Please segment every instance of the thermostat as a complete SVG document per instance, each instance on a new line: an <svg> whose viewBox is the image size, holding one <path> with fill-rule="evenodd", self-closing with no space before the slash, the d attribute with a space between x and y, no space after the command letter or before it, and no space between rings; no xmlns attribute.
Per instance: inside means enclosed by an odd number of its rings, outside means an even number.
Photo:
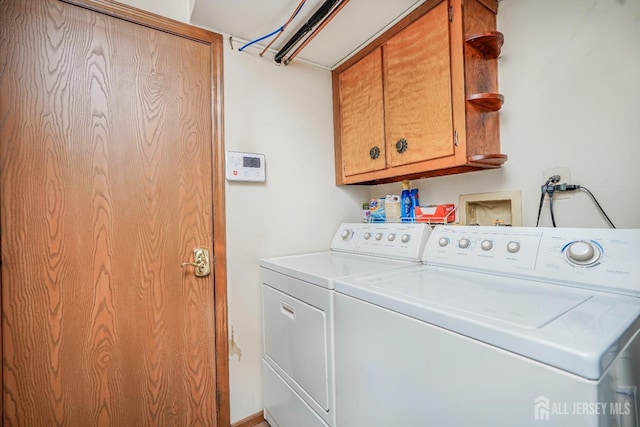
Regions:
<svg viewBox="0 0 640 427"><path fill-rule="evenodd" d="M226 154L226 179L230 181L240 181L263 182L265 181L265 158L264 154L248 153L243 152L227 151Z"/></svg>

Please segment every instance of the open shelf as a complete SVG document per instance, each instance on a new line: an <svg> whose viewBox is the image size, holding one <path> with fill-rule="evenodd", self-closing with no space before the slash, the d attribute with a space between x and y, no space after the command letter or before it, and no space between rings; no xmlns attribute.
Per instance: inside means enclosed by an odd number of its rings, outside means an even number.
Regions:
<svg viewBox="0 0 640 427"><path fill-rule="evenodd" d="M478 93L467 96L467 101L484 109L490 111L499 111L505 101L503 95L496 93Z"/></svg>
<svg viewBox="0 0 640 427"><path fill-rule="evenodd" d="M484 154L478 155L468 156L467 161L469 165L482 167L489 168L495 168L500 166L508 160L508 156L505 154Z"/></svg>
<svg viewBox="0 0 640 427"><path fill-rule="evenodd" d="M468 36L465 40L467 44L481 53L488 59L495 59L500 55L502 46L504 41L504 35L497 31L492 31L490 32L479 33Z"/></svg>

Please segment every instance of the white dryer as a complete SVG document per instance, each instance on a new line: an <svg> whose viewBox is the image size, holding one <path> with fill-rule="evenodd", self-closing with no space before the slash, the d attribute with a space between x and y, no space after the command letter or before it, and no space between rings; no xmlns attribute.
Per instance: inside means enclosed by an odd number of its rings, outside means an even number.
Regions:
<svg viewBox="0 0 640 427"><path fill-rule="evenodd" d="M333 318L334 296L334 283L337 278L370 272L394 271L418 264L431 229L424 224L398 223L347 223L340 226L335 235L329 251L261 259L260 276L262 285L264 342L263 364L264 410L265 418L272 427L335 427L334 324Z"/></svg>
<svg viewBox="0 0 640 427"><path fill-rule="evenodd" d="M424 252L424 265L407 268L397 274L373 273L336 281L336 409L338 425L351 427L403 425L420 426L516 426L639 427L640 335L640 230L624 230L439 226L432 233Z"/></svg>

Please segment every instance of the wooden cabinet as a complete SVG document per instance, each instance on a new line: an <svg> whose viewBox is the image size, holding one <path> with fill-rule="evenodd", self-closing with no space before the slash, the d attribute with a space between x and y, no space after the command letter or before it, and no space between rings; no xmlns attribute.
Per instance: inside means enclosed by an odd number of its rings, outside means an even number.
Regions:
<svg viewBox="0 0 640 427"><path fill-rule="evenodd" d="M497 92L497 60L502 44L502 34L495 31L497 7L496 0L428 0L424 4L333 72L336 167L336 183L341 184L390 182L405 178L413 179L499 167L508 157L500 153L499 134L499 112L503 99Z"/></svg>

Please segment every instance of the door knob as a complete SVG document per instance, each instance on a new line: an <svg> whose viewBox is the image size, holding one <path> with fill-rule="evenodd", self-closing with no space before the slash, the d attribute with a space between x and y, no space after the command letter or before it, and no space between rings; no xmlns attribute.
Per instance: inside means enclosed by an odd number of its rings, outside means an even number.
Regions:
<svg viewBox="0 0 640 427"><path fill-rule="evenodd" d="M195 266L195 275L198 277L204 277L210 274L210 268L209 253L207 249L201 248L197 248L193 250L195 262L185 262L181 264L181 267L190 266Z"/></svg>

